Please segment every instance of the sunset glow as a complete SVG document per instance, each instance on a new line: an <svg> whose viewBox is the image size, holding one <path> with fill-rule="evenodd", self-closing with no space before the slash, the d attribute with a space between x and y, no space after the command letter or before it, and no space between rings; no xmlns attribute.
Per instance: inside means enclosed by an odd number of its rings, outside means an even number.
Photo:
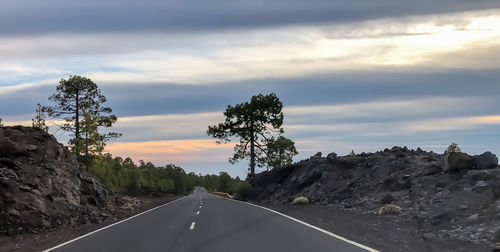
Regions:
<svg viewBox="0 0 500 252"><path fill-rule="evenodd" d="M117 156L126 157L130 157L135 161L143 160L148 161L153 161L159 163L165 163L164 159L171 163L196 162L203 162L218 161L221 159L227 158L227 153L231 152L235 144L219 145L214 142L215 141L204 139L197 139L193 140L170 140L160 141L138 142L123 142L113 143L106 147L106 151L110 152ZM215 155L214 155L213 151L220 153Z"/></svg>

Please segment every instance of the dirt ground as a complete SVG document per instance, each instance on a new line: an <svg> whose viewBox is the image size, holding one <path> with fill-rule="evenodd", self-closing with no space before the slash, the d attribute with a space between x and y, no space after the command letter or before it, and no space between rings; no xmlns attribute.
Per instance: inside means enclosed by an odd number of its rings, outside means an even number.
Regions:
<svg viewBox="0 0 500 252"><path fill-rule="evenodd" d="M425 234L419 232L417 223L412 222L400 223L396 222L397 218L392 218L391 216L367 215L363 215L333 207L319 206L312 205L304 206L298 206L278 204L259 204L303 221L319 227L336 234L384 252L397 252L401 251L408 252L491 252L492 250L489 246L458 240L440 240L425 238Z"/></svg>
<svg viewBox="0 0 500 252"><path fill-rule="evenodd" d="M41 251L55 246L62 243L98 229L139 213L182 197L183 196L160 196L158 197L139 197L143 204L128 216L124 216L121 218L114 218L116 219L109 218L106 221L99 224L88 224L77 227L66 227L53 230L49 230L45 232L36 234L27 234L14 237L4 236L0 236L0 252L22 252Z"/></svg>

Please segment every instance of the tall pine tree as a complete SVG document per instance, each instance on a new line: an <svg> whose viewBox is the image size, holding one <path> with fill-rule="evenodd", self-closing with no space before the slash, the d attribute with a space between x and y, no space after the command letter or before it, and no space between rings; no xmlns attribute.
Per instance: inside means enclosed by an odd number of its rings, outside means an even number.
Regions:
<svg viewBox="0 0 500 252"><path fill-rule="evenodd" d="M106 141L120 136L120 134L115 133L99 134L99 127L111 127L117 120L116 116L112 114L112 109L103 105L107 100L98 87L91 79L80 76L71 76L67 79L62 79L57 87L56 92L48 98L55 104L45 108L49 116L62 119L64 120L64 124L59 126L64 130L70 132L73 137L69 142L71 149L78 159L88 165L91 155L101 151ZM83 160L80 156L84 156Z"/></svg>
<svg viewBox="0 0 500 252"><path fill-rule="evenodd" d="M252 97L250 102L241 103L234 106L229 105L224 113L225 121L222 123L208 127L207 134L217 139L217 143L227 143L234 137L239 138L239 143L235 145L233 157L228 160L232 163L244 159L250 159L250 176L255 175L255 165L262 166L269 165L266 156L268 156L267 143L274 141L271 134L279 134L283 133L282 125L284 116L282 110L283 104L275 94L272 93L268 95L259 94ZM275 144L273 147L286 146ZM293 142L291 142L294 150ZM287 153L295 153L293 151Z"/></svg>

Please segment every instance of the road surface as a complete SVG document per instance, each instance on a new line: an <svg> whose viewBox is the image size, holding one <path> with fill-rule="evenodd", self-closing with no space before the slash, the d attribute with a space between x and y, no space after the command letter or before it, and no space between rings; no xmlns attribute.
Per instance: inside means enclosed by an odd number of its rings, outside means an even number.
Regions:
<svg viewBox="0 0 500 252"><path fill-rule="evenodd" d="M77 252L121 251L162 252L233 252L260 251L313 252L327 251L340 252L365 252L374 250L341 238L270 210L246 203L222 198L208 193L198 187L193 194L113 225L104 228L53 248L45 251L62 252L66 251Z"/></svg>

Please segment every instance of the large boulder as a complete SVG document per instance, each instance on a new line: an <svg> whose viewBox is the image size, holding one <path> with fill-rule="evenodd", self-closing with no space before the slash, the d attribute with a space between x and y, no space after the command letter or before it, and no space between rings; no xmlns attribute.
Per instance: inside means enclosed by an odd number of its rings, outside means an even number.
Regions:
<svg viewBox="0 0 500 252"><path fill-rule="evenodd" d="M476 169L488 169L497 168L498 166L498 159L496 155L488 151L489 152L484 152L484 153L480 155L474 156L474 165Z"/></svg>
<svg viewBox="0 0 500 252"><path fill-rule="evenodd" d="M472 157L465 153L459 152L451 152L453 153L448 153L443 156L443 170L449 172L457 172L466 171L474 168L474 160Z"/></svg>
<svg viewBox="0 0 500 252"><path fill-rule="evenodd" d="M337 157L337 153L333 152L331 154L330 152L327 156L327 160L331 161L331 162L335 161Z"/></svg>
<svg viewBox="0 0 500 252"><path fill-rule="evenodd" d="M385 204L390 204L396 201L396 199L392 194L388 193L389 194L385 194L380 201L380 203Z"/></svg>
<svg viewBox="0 0 500 252"><path fill-rule="evenodd" d="M88 204L101 207L105 205L107 200L108 194L108 190L100 183L92 177L87 175L83 175L81 179L81 191L83 195L83 199L82 203L88 203Z"/></svg>
<svg viewBox="0 0 500 252"><path fill-rule="evenodd" d="M322 157L322 152L317 152L315 155L311 156L311 159L318 159Z"/></svg>
<svg viewBox="0 0 500 252"><path fill-rule="evenodd" d="M33 232L55 227L61 223L68 223L70 219L81 217L83 213L87 213L91 210L105 205L109 193L100 182L81 171L78 163L66 147L61 144L51 135L41 130L29 127L15 126L15 127L0 127L0 234L14 235L20 232ZM82 199L86 199L89 205L81 205Z"/></svg>

